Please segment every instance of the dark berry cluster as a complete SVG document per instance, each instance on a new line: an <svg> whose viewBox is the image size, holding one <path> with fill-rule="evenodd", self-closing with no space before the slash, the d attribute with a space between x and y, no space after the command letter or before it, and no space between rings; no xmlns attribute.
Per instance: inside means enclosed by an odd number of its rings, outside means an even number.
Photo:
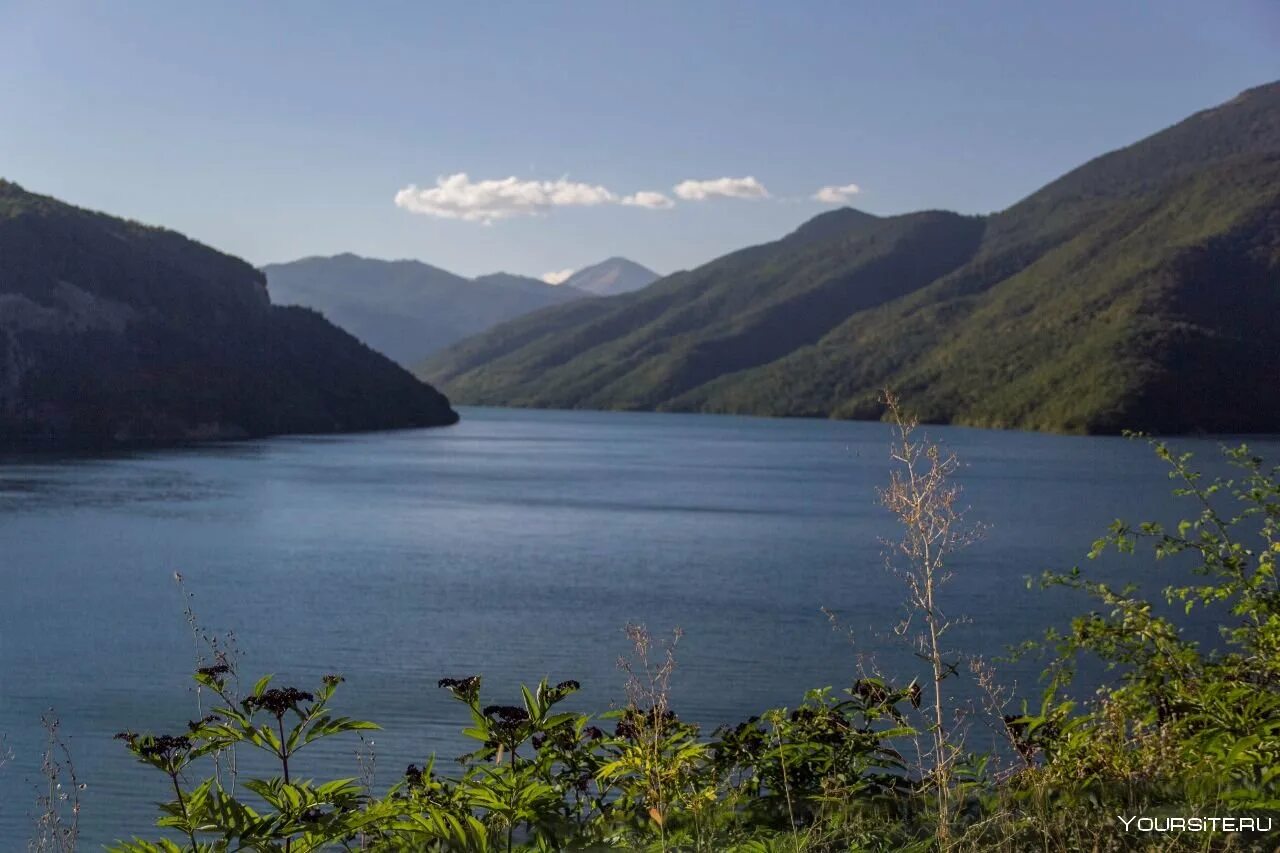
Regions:
<svg viewBox="0 0 1280 853"><path fill-rule="evenodd" d="M168 765L174 765L193 747L190 737L165 735L153 736L141 736L129 731L115 734L114 738L125 741L141 758Z"/></svg>
<svg viewBox="0 0 1280 853"><path fill-rule="evenodd" d="M635 741L645 732L657 731L661 732L669 728L673 728L678 722L678 718L674 712L668 709L660 712L656 708L643 711L632 708L626 710L616 726L615 731L615 736Z"/></svg>
<svg viewBox="0 0 1280 853"><path fill-rule="evenodd" d="M148 740L139 747L139 753L145 757L158 758L164 760L169 760L180 756L190 750L192 745L191 739L186 736L161 735Z"/></svg>
<svg viewBox="0 0 1280 853"><path fill-rule="evenodd" d="M559 701L568 695L580 689L580 683L575 680L567 680L559 683L553 687L549 688L547 698L553 703Z"/></svg>
<svg viewBox="0 0 1280 853"><path fill-rule="evenodd" d="M526 710L521 707L506 705L492 705L484 708L482 713L489 720L490 730L493 734L495 743L490 746L501 744L513 748L523 739L522 731L525 723L529 722L529 716Z"/></svg>
<svg viewBox="0 0 1280 853"><path fill-rule="evenodd" d="M314 697L311 693L291 687L285 688L273 688L265 691L260 695L247 697L242 703L246 711L252 712L255 708L267 711L278 719L290 710L300 713L299 707L300 703L313 701Z"/></svg>
<svg viewBox="0 0 1280 853"><path fill-rule="evenodd" d="M526 710L522 707L506 705L491 705L485 707L482 712L484 716L488 717L495 721L511 725L527 721L529 716Z"/></svg>
<svg viewBox="0 0 1280 853"><path fill-rule="evenodd" d="M225 680L225 676L230 673L230 666L224 662L220 662L210 666L201 667L197 669L197 674L209 681L220 690Z"/></svg>
<svg viewBox="0 0 1280 853"><path fill-rule="evenodd" d="M456 696L466 702L474 702L478 697L481 680L479 675L459 679L451 678L441 678L438 683L438 688L447 688Z"/></svg>
<svg viewBox="0 0 1280 853"><path fill-rule="evenodd" d="M404 774L407 784L412 788L422 788L424 779L423 771L416 764L410 764L406 769Z"/></svg>

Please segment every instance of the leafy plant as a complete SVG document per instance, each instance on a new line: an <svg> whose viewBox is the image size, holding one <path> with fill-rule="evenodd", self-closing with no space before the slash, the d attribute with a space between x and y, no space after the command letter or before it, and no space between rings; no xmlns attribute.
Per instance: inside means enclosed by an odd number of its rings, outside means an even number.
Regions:
<svg viewBox="0 0 1280 853"><path fill-rule="evenodd" d="M1090 596L1099 606L1047 638L1052 656L1042 697L1009 714L1013 699L984 662L970 658L968 670L987 696L985 711L1009 744L1006 752L972 753L941 689L965 658L945 646L946 620L938 593L951 554L974 537L957 509L953 457L912 436L913 422L901 417L894 455L897 470L882 498L904 524L897 552L912 614L906 628L931 677L924 683L865 674L843 689L813 689L793 708L774 708L705 736L671 707L679 632L657 639L641 626L627 626L630 653L621 659L627 702L597 718L563 709L581 686L574 680L520 687L515 704L488 703L480 675L438 681L467 712L464 733L475 745L453 773L441 772L434 759L412 766L382 795L350 778L317 782L299 777L300 755L317 741L376 727L335 713L330 705L342 678L330 676L312 693L260 679L242 699L232 688L232 663L216 654L195 673L197 687L218 701L180 735L121 734L134 756L166 778L157 839L120 843L117 851L464 851L655 850L666 851L1009 850L1118 850L1145 847L1152 838L1118 834L1115 814L1234 815L1271 813L1280 808L1280 604L1275 567L1280 548L1280 469L1268 468L1244 447L1226 451L1237 477L1204 482L1185 456L1154 445L1196 514L1174 526L1117 522L1092 551L1132 553L1146 543L1160 561L1177 560L1192 572L1192 581L1168 584L1160 601L1145 600L1134 586L1115 587L1078 569L1043 576L1045 589L1067 588ZM248 779L218 772L229 749L258 751L277 772ZM1108 664L1112 677L1088 700L1074 695L1075 669L1085 655ZM1161 835L1158 849L1217 849L1224 836ZM1216 643L1196 638L1187 614L1210 613L1221 628ZM1275 831L1231 838L1233 850L1275 849Z"/></svg>
<svg viewBox="0 0 1280 853"><path fill-rule="evenodd" d="M156 826L180 833L191 845L185 849L217 851L242 850L308 852L351 837L383 816L383 810L371 806L355 779L338 779L318 784L297 778L297 756L312 743L344 733L378 728L375 724L332 714L328 702L343 679L335 675L326 676L314 694L291 687L271 687L271 676L262 677L245 698L236 701L226 690L227 663L198 669L194 679L223 701L200 720L189 722L185 733L176 735L124 732L118 735L139 761L166 776L174 797L160 806L163 814ZM250 747L268 755L280 768L279 775L242 781L239 786L257 798L252 804L213 775L193 785L188 781L198 762L207 761L236 746ZM172 840L149 842L138 839L112 848L121 851L175 850Z"/></svg>
<svg viewBox="0 0 1280 853"><path fill-rule="evenodd" d="M1103 609L1074 619L1069 631L1050 636L1060 652L1054 671L1056 688L1069 684L1076 658L1088 654L1102 660L1116 675L1082 714L1065 698L1022 720L1029 733L1044 732L1043 745L1049 760L1042 772L1079 790L1114 799L1116 787L1154 803L1189 801L1206 807L1280 809L1280 592L1275 567L1280 549L1280 468L1268 468L1244 446L1223 451L1238 475L1206 482L1191 466L1190 454L1175 455L1163 442L1153 442L1156 454L1169 465L1177 494L1195 503L1197 514L1171 528L1150 521L1135 526L1119 520L1093 547L1091 557L1110 549L1129 555L1145 542L1159 561L1190 560L1194 581L1165 586L1162 605L1140 596L1135 585L1116 587L1079 571L1046 574L1044 584L1082 591L1099 603ZM1205 648L1184 618L1198 608L1216 614L1218 641Z"/></svg>

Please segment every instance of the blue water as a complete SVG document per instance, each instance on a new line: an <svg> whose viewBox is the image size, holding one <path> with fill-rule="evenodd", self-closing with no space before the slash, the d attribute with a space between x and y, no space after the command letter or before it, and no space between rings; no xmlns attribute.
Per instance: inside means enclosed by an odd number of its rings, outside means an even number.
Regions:
<svg viewBox="0 0 1280 853"><path fill-rule="evenodd" d="M884 567L882 538L895 532L874 491L886 479L888 428L877 424L698 416L466 409L461 424L446 429L324 438L293 438L109 457L47 458L0 463L0 728L14 757L0 772L0 848L17 849L30 831L39 777L42 711L55 708L83 782L82 839L94 843L148 831L165 779L133 764L110 735L125 728L175 732L197 713L188 678L196 657L173 572L184 574L200 620L213 631L235 631L245 673L276 672L282 682L310 686L325 672L345 673L339 709L377 720L375 782L385 787L411 760L459 754L464 716L435 683L441 677L483 673L491 701L510 701L520 681L579 679L578 709L604 709L623 700L623 678L616 666L627 621L683 630L674 702L683 717L711 725L799 699L806 688L851 681L861 652L889 670L905 670L912 657L890 631L901 615L902 584ZM984 540L955 559L949 613L973 620L955 630L954 643L970 651L995 653L1065 619L1077 602L1026 588L1024 577L1080 562L1090 543L1115 516L1173 517L1164 470L1144 446L1128 440L930 428L966 465L961 477L973 519L989 524ZM304 773L357 775L353 740L301 759ZM1034 666L1005 666L1001 678L1033 692ZM1178 445L1209 456L1217 442L1185 439ZM1106 571L1139 573L1143 563L1103 565ZM1280 457L1280 444L1254 442L1270 458ZM838 612L842 629L834 631L822 608Z"/></svg>

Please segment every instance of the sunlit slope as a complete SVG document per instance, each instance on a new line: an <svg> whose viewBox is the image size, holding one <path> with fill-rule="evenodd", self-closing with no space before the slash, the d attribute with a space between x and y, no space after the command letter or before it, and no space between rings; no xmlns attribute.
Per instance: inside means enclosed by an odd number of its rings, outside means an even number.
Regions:
<svg viewBox="0 0 1280 853"><path fill-rule="evenodd" d="M1276 342L1280 131L1280 84L1258 87L1133 145L1092 160L999 214L982 218L937 212L882 218L846 209L819 216L782 240L733 253L694 270L667 277L638 293L545 310L461 343L427 362L418 374L440 384L460 402L522 406L727 412L787 416L879 417L878 390L887 385L899 390L907 405L931 421L1080 432L1110 432L1122 429L1280 431L1280 345Z"/></svg>
<svg viewBox="0 0 1280 853"><path fill-rule="evenodd" d="M1274 326L1280 315L1280 158L1261 158L1222 166L1182 180L1165 190L1118 204L1014 274L987 284L981 273L986 257L909 297L851 317L817 343L761 368L725 376L663 405L670 409L786 415L805 414L855 418L879 417L878 389L891 385L927 420L990 426L1097 432L1126 429L1265 431L1280 428L1280 348Z"/></svg>

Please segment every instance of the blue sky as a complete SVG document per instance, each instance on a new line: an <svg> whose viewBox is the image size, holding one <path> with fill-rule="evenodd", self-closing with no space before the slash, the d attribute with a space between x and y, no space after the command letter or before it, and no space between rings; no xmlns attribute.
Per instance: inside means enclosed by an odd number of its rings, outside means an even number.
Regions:
<svg viewBox="0 0 1280 853"><path fill-rule="evenodd" d="M930 207L980 213L1003 208L1066 170L1257 84L1280 78L1280 2L973 2L967 3L753 2L411 3L64 3L57 0L0 0L0 175L68 201L176 229L258 264L347 251L378 257L415 257L467 275L499 270L536 275L622 254L668 273L745 245L775 238L830 206L811 198L823 186L858 185L853 206L884 214Z"/></svg>

